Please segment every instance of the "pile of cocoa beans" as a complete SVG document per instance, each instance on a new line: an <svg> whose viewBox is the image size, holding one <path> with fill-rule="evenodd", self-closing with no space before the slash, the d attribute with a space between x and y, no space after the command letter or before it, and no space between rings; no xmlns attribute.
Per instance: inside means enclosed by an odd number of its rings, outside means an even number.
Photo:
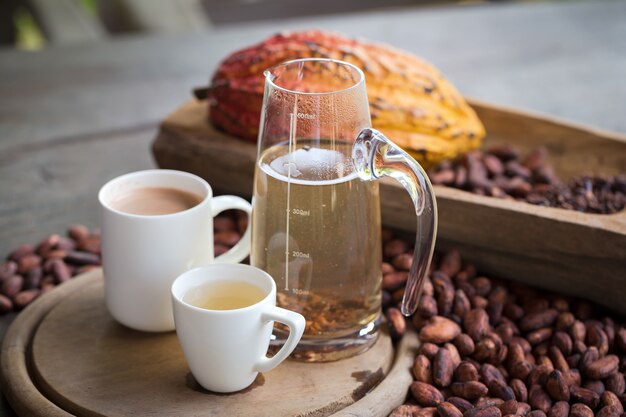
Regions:
<svg viewBox="0 0 626 417"><path fill-rule="evenodd" d="M0 314L21 310L41 295L76 276L95 268L101 264L101 248L99 231L90 231L85 225L73 225L68 228L66 236L55 234L48 236L37 245L23 244L8 255L5 262L0 265ZM216 257L228 250L238 242L247 225L247 215L234 211L227 211L214 218L214 247Z"/></svg>
<svg viewBox="0 0 626 417"><path fill-rule="evenodd" d="M548 162L548 151L544 148L537 149L522 159L518 150L509 145L498 145L484 151L472 151L453 161L446 161L430 170L429 177L434 185L443 185L467 190L473 193L499 198L520 200L533 204L592 213L610 214L623 210L626 205L626 173L614 176L600 175L583 175L564 182L555 175L554 169Z"/></svg>
<svg viewBox="0 0 626 417"><path fill-rule="evenodd" d="M626 355L626 328L587 302L534 289L522 284L490 278L480 275L472 264L464 264L458 251L452 250L434 259L430 275L425 281L417 312L408 320L398 310L413 257L409 243L384 232L383 294L384 306L392 337L400 338L409 326L414 326L421 342L412 370L414 376L407 402L392 412L391 417L499 417L503 416L560 417L616 417L624 415Z"/></svg>

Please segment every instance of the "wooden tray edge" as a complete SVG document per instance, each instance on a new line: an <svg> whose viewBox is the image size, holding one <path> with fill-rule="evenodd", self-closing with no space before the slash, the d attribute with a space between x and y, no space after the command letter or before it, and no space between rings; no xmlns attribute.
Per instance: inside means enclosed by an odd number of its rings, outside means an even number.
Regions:
<svg viewBox="0 0 626 417"><path fill-rule="evenodd" d="M6 332L2 345L0 356L0 380L2 384L2 390L7 400L13 409L18 415L31 416L67 417L72 415L59 407L43 395L33 381L29 370L30 356L30 344L36 330L46 314L67 296L82 286L82 280L98 272L90 271L77 277L39 298L20 313Z"/></svg>

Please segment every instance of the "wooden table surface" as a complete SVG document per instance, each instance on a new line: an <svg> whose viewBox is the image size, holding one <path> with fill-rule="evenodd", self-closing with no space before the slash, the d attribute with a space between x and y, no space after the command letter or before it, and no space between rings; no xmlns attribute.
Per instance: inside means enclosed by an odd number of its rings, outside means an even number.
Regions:
<svg viewBox="0 0 626 417"><path fill-rule="evenodd" d="M110 42L49 49L38 52L0 51L0 257L21 243L35 243L47 234L63 232L68 224L77 222L97 227L99 221L96 195L100 185L119 174L155 166L149 151L159 121L189 97L192 88L206 83L219 61L234 49L256 42L279 30L332 29L353 36L386 42L417 54L434 63L467 96L497 104L536 111L611 130L626 132L626 1L589 1L581 2L483 4L454 7L417 8L266 22L216 28L201 34L129 37ZM11 315L0 319L0 336L11 319ZM0 415L13 415L5 404L0 404Z"/></svg>

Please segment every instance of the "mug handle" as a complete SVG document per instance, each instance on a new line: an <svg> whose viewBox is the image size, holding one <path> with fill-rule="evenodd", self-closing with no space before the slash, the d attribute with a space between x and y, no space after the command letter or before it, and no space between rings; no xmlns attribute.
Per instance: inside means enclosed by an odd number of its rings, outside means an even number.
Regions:
<svg viewBox="0 0 626 417"><path fill-rule="evenodd" d="M214 262L219 263L239 263L249 255L250 251L250 223L249 221L245 232L237 244L232 248L214 259ZM212 214L214 217L221 212L230 209L238 209L246 212L250 218L252 207L250 203L244 199L236 196L226 195L214 197L211 202Z"/></svg>
<svg viewBox="0 0 626 417"><path fill-rule="evenodd" d="M277 366L287 358L292 352L300 340L304 332L306 323L304 318L301 314L272 305L270 310L263 313L261 318L263 322L277 321L288 326L290 331L287 339L285 343L282 347L273 357L269 358L265 355L254 365L254 370L260 372L268 372Z"/></svg>

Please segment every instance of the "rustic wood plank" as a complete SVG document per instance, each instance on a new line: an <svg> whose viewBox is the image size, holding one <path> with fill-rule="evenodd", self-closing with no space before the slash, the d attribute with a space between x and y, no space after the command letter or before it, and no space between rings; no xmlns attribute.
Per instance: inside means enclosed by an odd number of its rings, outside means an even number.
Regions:
<svg viewBox="0 0 626 417"><path fill-rule="evenodd" d="M107 180L130 171L150 168L154 166L149 153L151 139L156 131L152 129L142 129L135 131L121 132L111 135L84 137L10 153L0 153L0 229L0 256L4 256L12 249L23 243L36 243L50 233L63 233L68 225L74 223L83 223L93 228L99 226L99 207L97 201L97 191Z"/></svg>
<svg viewBox="0 0 626 417"><path fill-rule="evenodd" d="M626 306L623 302L623 289L626 284L626 211L610 215L589 214L476 195L461 190L435 186L439 216L438 244L441 249L457 247L485 273L517 280L541 287L589 299L626 314ZM221 192L251 196L257 146L233 138L215 129L207 120L207 103L191 100L165 120L152 150L160 167L187 170L203 177ZM555 119L533 116L478 103L474 106L489 132L486 144L511 143L526 153L543 143L552 151L551 160L558 175L565 177L588 170L612 173L624 172L626 165L626 135L617 134L565 124ZM381 185L382 222L390 227L412 231L416 226L413 206L405 190L398 183L388 180Z"/></svg>

